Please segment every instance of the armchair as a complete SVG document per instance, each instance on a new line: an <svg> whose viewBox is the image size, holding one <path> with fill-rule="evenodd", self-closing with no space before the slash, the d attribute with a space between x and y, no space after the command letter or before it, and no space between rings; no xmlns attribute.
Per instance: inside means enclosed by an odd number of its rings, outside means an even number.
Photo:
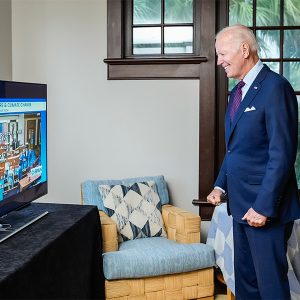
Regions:
<svg viewBox="0 0 300 300"><path fill-rule="evenodd" d="M106 299L122 300L129 299L151 299L155 300L172 299L201 299L210 300L214 299L214 280L213 267L215 263L213 250L210 246L200 243L200 217L164 202L168 202L168 197L161 196L164 192L159 181L164 180L162 176L154 177L157 184L159 193L162 199L162 217L168 238L162 237L141 238L119 243L117 225L107 214L102 207L102 203L98 203L94 198L98 198L96 186L103 181L85 181L81 185L82 204L94 204L98 205L101 222L103 255L103 264L105 279L105 289ZM163 184L163 189L167 187Z"/></svg>

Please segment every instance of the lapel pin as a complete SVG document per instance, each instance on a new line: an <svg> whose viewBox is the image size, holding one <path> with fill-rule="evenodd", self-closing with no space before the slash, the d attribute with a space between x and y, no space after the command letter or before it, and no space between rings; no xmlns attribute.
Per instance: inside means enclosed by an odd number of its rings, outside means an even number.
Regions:
<svg viewBox="0 0 300 300"><path fill-rule="evenodd" d="M256 86L254 86L254 89L258 89L258 87Z"/></svg>

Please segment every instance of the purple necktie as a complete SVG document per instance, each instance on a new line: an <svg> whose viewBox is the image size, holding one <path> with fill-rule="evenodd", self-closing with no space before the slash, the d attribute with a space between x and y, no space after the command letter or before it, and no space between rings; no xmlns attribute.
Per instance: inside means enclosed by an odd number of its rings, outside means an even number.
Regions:
<svg viewBox="0 0 300 300"><path fill-rule="evenodd" d="M232 123L234 116L241 102L242 98L242 87L246 84L242 81L240 81L237 85L237 86L232 103L230 113L230 117Z"/></svg>

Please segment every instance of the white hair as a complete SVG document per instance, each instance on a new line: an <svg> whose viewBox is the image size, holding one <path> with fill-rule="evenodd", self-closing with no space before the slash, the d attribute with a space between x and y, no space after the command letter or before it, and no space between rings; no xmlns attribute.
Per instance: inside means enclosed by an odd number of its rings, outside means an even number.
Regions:
<svg viewBox="0 0 300 300"><path fill-rule="evenodd" d="M217 33L216 38L217 39L218 38L225 33L229 33L231 38L240 46L244 42L248 43L252 52L257 52L259 47L255 36L252 30L248 28L248 27L241 24L236 24L224 28Z"/></svg>

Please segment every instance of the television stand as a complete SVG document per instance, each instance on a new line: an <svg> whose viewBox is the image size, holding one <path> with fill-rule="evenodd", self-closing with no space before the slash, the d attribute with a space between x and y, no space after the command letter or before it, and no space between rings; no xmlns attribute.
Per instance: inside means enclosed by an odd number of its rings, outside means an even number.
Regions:
<svg viewBox="0 0 300 300"><path fill-rule="evenodd" d="M20 211L34 210L41 212L49 211L47 215L10 238L0 244L0 299L36 300L40 299L59 300L64 299L68 300L79 299L104 300L104 280L102 259L101 229L98 209L96 206L86 205L43 203L32 203Z"/></svg>
<svg viewBox="0 0 300 300"><path fill-rule="evenodd" d="M14 211L11 212L4 216L0 217L0 243L4 241L10 237L14 235L23 229L40 219L48 214L48 211L40 212L42 211L37 211L30 209L30 205L27 209L22 209Z"/></svg>

